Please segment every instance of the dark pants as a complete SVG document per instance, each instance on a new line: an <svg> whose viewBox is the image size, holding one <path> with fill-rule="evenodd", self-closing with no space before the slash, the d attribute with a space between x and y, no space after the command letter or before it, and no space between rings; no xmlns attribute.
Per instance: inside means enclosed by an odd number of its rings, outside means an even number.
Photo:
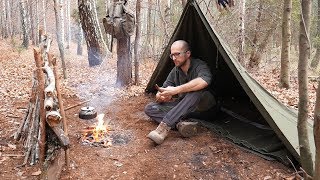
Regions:
<svg viewBox="0 0 320 180"><path fill-rule="evenodd" d="M176 123L177 123L182 119L195 110L199 102L203 91L197 91L195 92L191 92L187 93L183 99L174 101L172 102L165 102L161 103L153 102L146 105L145 109L145 113L154 120L159 123L163 121L164 122L169 126L173 128L175 128Z"/></svg>

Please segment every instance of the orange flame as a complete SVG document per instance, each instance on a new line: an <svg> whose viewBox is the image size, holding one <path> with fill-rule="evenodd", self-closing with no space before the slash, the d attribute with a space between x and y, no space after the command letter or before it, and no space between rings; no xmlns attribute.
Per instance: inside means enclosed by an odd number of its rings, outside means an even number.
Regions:
<svg viewBox="0 0 320 180"><path fill-rule="evenodd" d="M105 114L100 114L96 117L98 118L98 123L96 127L94 128L93 133L93 137L96 142L99 142L100 140L100 138L104 137L104 136L107 131L107 127L108 126L104 125L104 119L103 121L104 115Z"/></svg>

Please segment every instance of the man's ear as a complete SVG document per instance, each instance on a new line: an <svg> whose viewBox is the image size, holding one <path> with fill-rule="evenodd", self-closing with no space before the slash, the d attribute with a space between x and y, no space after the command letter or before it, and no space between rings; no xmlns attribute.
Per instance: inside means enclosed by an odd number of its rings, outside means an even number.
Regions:
<svg viewBox="0 0 320 180"><path fill-rule="evenodd" d="M186 52L188 56L189 58L191 55L191 51L189 50Z"/></svg>

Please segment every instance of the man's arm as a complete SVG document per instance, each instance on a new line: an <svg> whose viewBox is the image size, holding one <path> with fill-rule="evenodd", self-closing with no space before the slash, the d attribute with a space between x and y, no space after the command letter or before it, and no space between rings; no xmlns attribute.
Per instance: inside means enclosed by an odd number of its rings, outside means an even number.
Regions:
<svg viewBox="0 0 320 180"><path fill-rule="evenodd" d="M161 91L160 95L165 96L173 96L177 94L189 92L201 90L207 87L208 85L209 84L200 77L199 77L192 80L187 83L183 84L179 86L174 87L160 88Z"/></svg>

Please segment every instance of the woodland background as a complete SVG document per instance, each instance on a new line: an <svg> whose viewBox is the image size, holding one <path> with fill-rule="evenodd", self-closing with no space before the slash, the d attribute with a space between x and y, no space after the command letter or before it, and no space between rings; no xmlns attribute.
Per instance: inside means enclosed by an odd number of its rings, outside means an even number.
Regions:
<svg viewBox="0 0 320 180"><path fill-rule="evenodd" d="M271 0L255 0L251 1L245 0L235 1L235 6L219 11L214 0L196 0L212 26L238 59L256 79L278 99L287 105L299 111L299 71L298 66L302 59L301 54L305 53L303 61L305 62L304 72L306 84L311 93L306 94L307 100L305 105L307 109L306 113L309 118L313 119L315 111L317 78L319 74L320 38L320 10L318 1L296 0L275 1ZM106 9L112 1L94 0L81 0L77 1L63 0L22 0L18 1L12 0L2 0L0 6L1 11L0 18L1 39L10 40L13 47L20 52L39 44L39 31L41 30L53 37L54 41L58 46L64 78L68 78L65 59L66 54L76 51L79 55L83 53L88 44L83 31L79 17L79 4L89 4L97 24L95 28L97 33L96 37L104 54L102 62L108 63L107 58L113 57L116 49L117 42L112 40L104 31L102 21L106 14ZM136 26L138 30L130 39L129 53L131 58L127 60L133 65L134 71L129 67L131 78L122 85L139 85L143 87L147 82L149 77L139 77L139 64L152 62L156 64L166 46L183 10L186 0L177 1L167 0L139 0L137 1L128 1L128 7L135 13L137 20ZM306 40L306 49L301 48L301 38ZM77 49L70 49L72 43L77 44ZM305 34L301 36L301 27L305 28ZM305 23L301 26L301 19ZM123 71L118 69L118 73Z"/></svg>

